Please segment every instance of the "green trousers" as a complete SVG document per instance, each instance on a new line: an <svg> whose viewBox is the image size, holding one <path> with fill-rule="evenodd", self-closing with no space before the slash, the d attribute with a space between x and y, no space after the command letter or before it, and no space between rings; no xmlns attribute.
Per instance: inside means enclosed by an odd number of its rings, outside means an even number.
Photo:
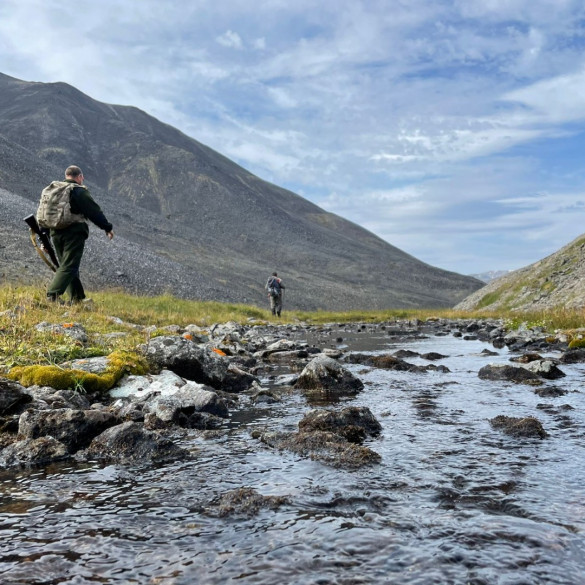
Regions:
<svg viewBox="0 0 585 585"><path fill-rule="evenodd" d="M86 235L76 230L71 230L66 229L52 231L51 235L54 247L60 264L47 291L47 296L57 298L66 292L69 294L71 301L80 301L85 298L85 294L84 289L79 277L79 269L84 250Z"/></svg>

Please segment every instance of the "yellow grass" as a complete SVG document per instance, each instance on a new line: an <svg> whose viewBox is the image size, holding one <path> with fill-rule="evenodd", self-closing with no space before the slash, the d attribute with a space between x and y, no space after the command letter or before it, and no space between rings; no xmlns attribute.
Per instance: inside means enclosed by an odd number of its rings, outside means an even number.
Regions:
<svg viewBox="0 0 585 585"><path fill-rule="evenodd" d="M188 301L165 295L153 297L137 296L115 291L104 291L93 294L94 307L90 311L79 305L70 307L48 304L45 299L45 291L35 286L2 285L0 289L0 313L7 312L0 316L0 373L8 371L11 367L35 364L56 364L69 359L109 354L117 350L132 350L152 336L167 333L163 328L168 325L184 326L194 324L205 328L215 323L231 321L242 323L253 321L274 323L303 322L311 324L390 321L398 319L461 318L503 318L511 329L524 322L531 326L540 325L550 332L560 329L571 332L585 326L585 311L560 309L528 313L509 312L493 313L480 311L472 313L449 310L402 310L331 312L284 311L282 320L274 318L267 309L241 304L232 304L209 301ZM59 333L37 331L35 327L41 322L60 324L81 323L91 340L87 347ZM154 330L144 331L132 325L150 326ZM124 333L124 337L107 337L107 333ZM111 317L122 319L123 324L116 323Z"/></svg>

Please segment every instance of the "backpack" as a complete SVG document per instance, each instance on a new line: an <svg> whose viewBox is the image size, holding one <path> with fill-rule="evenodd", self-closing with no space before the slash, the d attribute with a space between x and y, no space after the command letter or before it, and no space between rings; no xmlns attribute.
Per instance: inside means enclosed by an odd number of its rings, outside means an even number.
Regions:
<svg viewBox="0 0 585 585"><path fill-rule="evenodd" d="M273 297L277 297L280 295L281 289L280 283L277 278L273 278L269 283L268 287L268 291L271 296Z"/></svg>
<svg viewBox="0 0 585 585"><path fill-rule="evenodd" d="M74 223L85 221L85 216L71 213L70 196L73 189L78 186L77 183L72 183L64 181L53 181L51 184L44 188L41 194L41 198L36 216L38 224L41 228L62 229Z"/></svg>

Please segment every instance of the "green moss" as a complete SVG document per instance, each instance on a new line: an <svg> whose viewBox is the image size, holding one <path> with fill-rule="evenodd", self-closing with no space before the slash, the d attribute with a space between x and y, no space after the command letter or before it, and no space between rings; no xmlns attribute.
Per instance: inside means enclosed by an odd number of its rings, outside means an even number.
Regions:
<svg viewBox="0 0 585 585"><path fill-rule="evenodd" d="M135 353L126 351L117 351L107 356L109 366L103 373L99 374L87 372L83 370L63 368L55 365L36 365L15 367L10 370L7 377L18 382L26 387L34 385L47 386L57 389L81 389L87 392L103 392L113 387L124 374L142 375L148 372L149 368L145 358Z"/></svg>
<svg viewBox="0 0 585 585"><path fill-rule="evenodd" d="M585 346L585 339L572 339L569 343L568 347L571 349L576 348L584 348Z"/></svg>

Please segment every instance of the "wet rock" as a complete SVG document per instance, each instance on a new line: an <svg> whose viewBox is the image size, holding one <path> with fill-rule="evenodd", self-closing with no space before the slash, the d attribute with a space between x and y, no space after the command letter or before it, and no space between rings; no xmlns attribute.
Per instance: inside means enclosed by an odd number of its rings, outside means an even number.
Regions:
<svg viewBox="0 0 585 585"><path fill-rule="evenodd" d="M216 517L235 516L240 516L251 517L257 515L262 509L276 510L290 501L288 497L284 496L266 496L259 494L254 488L240 488L228 491L209 503L205 511L208 515Z"/></svg>
<svg viewBox="0 0 585 585"><path fill-rule="evenodd" d="M66 446L56 439L50 436L46 436L33 439L29 438L15 442L0 451L0 467L46 465L58 461L68 459L70 455Z"/></svg>
<svg viewBox="0 0 585 585"><path fill-rule="evenodd" d="M567 394L567 391L563 389L556 386L546 386L548 387L535 388L534 393L541 397L550 397L552 398L562 396Z"/></svg>
<svg viewBox="0 0 585 585"><path fill-rule="evenodd" d="M420 357L427 360L432 361L443 359L447 358L448 356L435 352L427 352L429 353L422 354Z"/></svg>
<svg viewBox="0 0 585 585"><path fill-rule="evenodd" d="M531 361L523 365L524 368L536 374L540 377L546 379L558 379L566 376L566 374L561 370L558 367L552 360L539 360L537 361Z"/></svg>
<svg viewBox="0 0 585 585"><path fill-rule="evenodd" d="M299 423L299 429L301 432L324 431L328 431L342 436L350 442L354 443L361 444L367 435L374 436L380 435L382 428L368 407L347 407L340 411L322 410L311 410Z"/></svg>
<svg viewBox="0 0 585 585"><path fill-rule="evenodd" d="M197 413L206 413L223 418L228 417L229 413L226 402L207 386L193 382L188 382L172 394L157 396L144 405L143 412L155 415L158 420L168 424L174 424L194 428L201 428L196 426L200 421L205 421L208 417L197 416L191 417Z"/></svg>
<svg viewBox="0 0 585 585"><path fill-rule="evenodd" d="M487 349L483 349L480 353L481 355L490 356L494 356L499 355L498 352L495 352Z"/></svg>
<svg viewBox="0 0 585 585"><path fill-rule="evenodd" d="M481 368L478 373L480 379L495 381L506 381L518 383L533 384L541 383L541 377L523 367L497 364L490 364Z"/></svg>
<svg viewBox="0 0 585 585"><path fill-rule="evenodd" d="M511 436L519 438L536 438L543 439L548 436L541 423L535 417L518 418L499 415L489 421L493 428L497 429Z"/></svg>
<svg viewBox="0 0 585 585"><path fill-rule="evenodd" d="M147 462L154 462L158 463L184 459L190 456L189 452L178 446L170 440L152 431L145 430L142 424L129 421L119 425L113 426L94 438L89 447L85 451L78 453L78 459L84 460L95 458L110 461L126 463Z"/></svg>
<svg viewBox="0 0 585 585"><path fill-rule="evenodd" d="M403 371L423 373L429 371L438 371L447 373L449 370L445 365L437 366L433 364L422 366L415 365L398 358L394 355L387 354L381 355L357 354L351 354L346 357L347 361L351 363L358 363L372 367L398 371Z"/></svg>
<svg viewBox="0 0 585 585"><path fill-rule="evenodd" d="M295 388L301 389L307 391L321 391L332 392L342 394L355 394L362 390L364 386L363 383L350 372L344 368L335 360L323 355L319 355L308 363L299 376L295 384Z"/></svg>
<svg viewBox="0 0 585 585"><path fill-rule="evenodd" d="M402 359L402 358L415 357L419 357L420 355L419 353L411 350L407 350L401 349L396 351L392 354L394 357Z"/></svg>
<svg viewBox="0 0 585 585"><path fill-rule="evenodd" d="M277 432L252 434L266 444L276 449L290 451L304 457L323 462L335 467L356 468L381 462L381 456L368 448L352 443L340 435L334 433L322 431L290 433Z"/></svg>
<svg viewBox="0 0 585 585"><path fill-rule="evenodd" d="M510 361L525 364L536 361L541 361L545 358L536 353L529 352L524 354L520 356L510 358Z"/></svg>
<svg viewBox="0 0 585 585"><path fill-rule="evenodd" d="M40 437L51 436L64 444L70 453L72 453L89 445L93 438L118 422L117 418L112 414L104 411L92 410L54 409L50 410L29 410L23 413L19 420L19 428L18 432L19 438L35 439Z"/></svg>
<svg viewBox="0 0 585 585"><path fill-rule="evenodd" d="M0 378L0 414L5 415L21 411L24 406L32 400L32 398L25 388L18 383L4 378Z"/></svg>
<svg viewBox="0 0 585 585"><path fill-rule="evenodd" d="M585 362L585 348L573 348L569 349L561 355L559 359L560 363L567 364L581 363Z"/></svg>

